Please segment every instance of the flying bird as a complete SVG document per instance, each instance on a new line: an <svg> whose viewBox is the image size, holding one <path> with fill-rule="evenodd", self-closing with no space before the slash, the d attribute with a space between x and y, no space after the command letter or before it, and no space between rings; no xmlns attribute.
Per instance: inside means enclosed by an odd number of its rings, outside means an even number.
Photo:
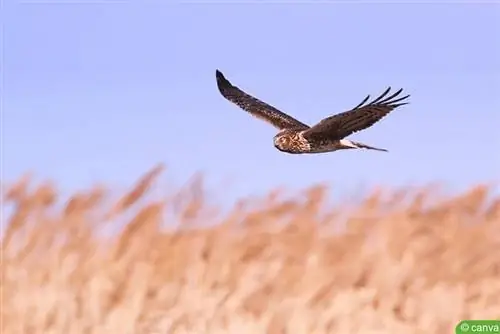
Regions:
<svg viewBox="0 0 500 334"><path fill-rule="evenodd" d="M290 116L276 108L247 93L231 83L220 71L216 69L216 79L218 88L223 97L250 114L269 123L280 131L274 137L274 147L283 152L293 154L318 153L331 152L344 149L365 149L388 152L388 150L371 146L358 142L346 139L349 135L368 128L372 126L398 107L410 103L405 101L410 95L399 97L403 89L400 89L388 97L391 87L389 87L378 97L369 103L370 94L355 107L350 110L325 118L311 127Z"/></svg>

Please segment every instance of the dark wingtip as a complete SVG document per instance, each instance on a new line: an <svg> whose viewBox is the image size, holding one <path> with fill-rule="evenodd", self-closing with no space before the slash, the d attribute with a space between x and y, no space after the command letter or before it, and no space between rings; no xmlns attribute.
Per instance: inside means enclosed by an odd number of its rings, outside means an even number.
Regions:
<svg viewBox="0 0 500 334"><path fill-rule="evenodd" d="M219 88L231 86L230 82L225 78L223 74L220 70L216 69L216 76L217 84Z"/></svg>
<svg viewBox="0 0 500 334"><path fill-rule="evenodd" d="M408 100L411 96L412 95L408 94L404 96L394 100L391 103L395 108L400 106L410 104L410 101ZM403 91L403 89L399 90L402 91ZM400 103L397 103L398 102Z"/></svg>
<svg viewBox="0 0 500 334"><path fill-rule="evenodd" d="M401 88L391 95L387 97L384 96L388 91L388 90L380 97L376 100L371 103L377 103L382 104L389 105L394 108L407 104L410 102L405 100L411 96L409 94L405 96L401 97L397 97L403 92L403 88ZM385 97L386 98L382 99L381 98L383 97Z"/></svg>

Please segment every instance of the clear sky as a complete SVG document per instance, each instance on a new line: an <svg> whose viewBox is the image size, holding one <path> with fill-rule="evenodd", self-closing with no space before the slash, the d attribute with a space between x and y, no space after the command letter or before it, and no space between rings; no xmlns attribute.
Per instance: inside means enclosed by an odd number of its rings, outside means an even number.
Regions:
<svg viewBox="0 0 500 334"><path fill-rule="evenodd" d="M160 161L168 166L167 179L180 182L201 171L228 196L261 193L276 186L299 188L324 181L345 190L377 184L402 185L442 181L451 186L462 188L477 182L500 179L500 42L500 5L476 0L469 3L361 2L357 4L283 1L263 5L261 1L176 3L167 1L80 1L4 0L2 12L3 30L2 98L3 174L5 180L12 180L31 170L39 180L54 179L65 191L86 188L97 182L126 187ZM322 118L355 106L368 94L374 96L391 86L411 94L411 104L398 109L375 126L349 138L388 149L390 153L356 150L316 155L286 155L273 148L274 128L250 116L222 98L216 87L215 72L217 68L239 87L309 124L313 124Z"/></svg>

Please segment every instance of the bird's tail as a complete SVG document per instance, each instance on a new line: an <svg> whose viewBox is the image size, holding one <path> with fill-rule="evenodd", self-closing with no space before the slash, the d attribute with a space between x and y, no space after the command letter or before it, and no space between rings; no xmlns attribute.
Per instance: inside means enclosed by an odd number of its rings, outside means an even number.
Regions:
<svg viewBox="0 0 500 334"><path fill-rule="evenodd" d="M351 140L344 139L340 141L345 147L354 148L361 148L379 151L385 152L389 152L388 151L387 149L379 148L371 146L358 142L351 141Z"/></svg>

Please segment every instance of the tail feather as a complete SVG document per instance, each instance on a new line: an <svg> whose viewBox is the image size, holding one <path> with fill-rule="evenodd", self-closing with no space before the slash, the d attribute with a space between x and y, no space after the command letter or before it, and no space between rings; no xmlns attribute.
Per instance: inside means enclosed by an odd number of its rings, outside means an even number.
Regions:
<svg viewBox="0 0 500 334"><path fill-rule="evenodd" d="M360 148L363 148L373 150L384 152L388 152L388 150L387 149L379 148L371 146L362 143L356 142L354 142L352 143Z"/></svg>
<svg viewBox="0 0 500 334"><path fill-rule="evenodd" d="M389 152L388 151L387 149L379 148L367 145L359 142L355 142L350 140L344 139L340 140L340 141L342 145L347 148L361 148L379 151L385 152Z"/></svg>

